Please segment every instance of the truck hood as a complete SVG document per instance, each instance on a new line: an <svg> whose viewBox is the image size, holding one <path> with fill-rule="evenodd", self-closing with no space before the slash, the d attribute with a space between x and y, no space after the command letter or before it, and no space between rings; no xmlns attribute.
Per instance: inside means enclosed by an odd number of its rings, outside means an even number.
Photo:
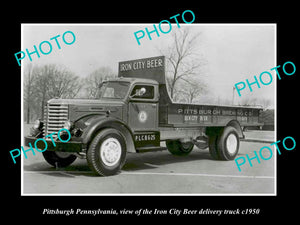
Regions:
<svg viewBox="0 0 300 225"><path fill-rule="evenodd" d="M108 111L110 116L122 120L123 115L122 110L124 104L125 103L119 100L114 100L92 99L52 99L48 101L48 104L68 105L69 112L68 114L68 118L72 121L76 121L82 118L88 119L89 117L94 116L100 116L107 115Z"/></svg>

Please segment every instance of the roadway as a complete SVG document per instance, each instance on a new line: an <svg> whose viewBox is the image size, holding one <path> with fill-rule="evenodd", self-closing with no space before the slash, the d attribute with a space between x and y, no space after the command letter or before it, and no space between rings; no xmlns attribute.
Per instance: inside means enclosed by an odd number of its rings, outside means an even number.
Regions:
<svg viewBox="0 0 300 225"><path fill-rule="evenodd" d="M211 158L208 149L204 150L200 150L195 147L191 154L187 156L181 157L171 155L168 151L154 152L135 154L131 153L127 155L127 161L120 173L116 175L108 177L100 177L91 172L84 159L77 159L74 163L67 167L57 169L47 164L41 153L37 152L35 156L31 155L28 151L28 159L23 158L23 169L22 178L24 195L46 195L50 194L57 195L134 195L132 194L145 195L151 194L158 195L184 195L186 194L197 195L274 195L276 192L275 186L276 182L275 173L274 156L268 161L261 160L260 165L256 160L252 160L253 166L251 168L248 162L241 167L242 171L238 171L235 161L216 161ZM237 157L247 155L254 156L254 149L258 152L260 148L269 144L265 142L243 142L240 143L240 151ZM274 132L268 131L250 131L246 132L246 136L256 136L265 140L273 137Z"/></svg>

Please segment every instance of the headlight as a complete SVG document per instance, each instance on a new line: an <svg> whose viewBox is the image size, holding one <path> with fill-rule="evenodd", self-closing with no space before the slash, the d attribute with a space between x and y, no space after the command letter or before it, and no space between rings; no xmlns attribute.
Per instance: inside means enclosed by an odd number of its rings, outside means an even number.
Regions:
<svg viewBox="0 0 300 225"><path fill-rule="evenodd" d="M68 120L64 123L64 127L62 127L68 130L70 130L72 127L72 123Z"/></svg>
<svg viewBox="0 0 300 225"><path fill-rule="evenodd" d="M37 120L36 120L33 126L34 129L41 129L43 125L43 124L39 119Z"/></svg>

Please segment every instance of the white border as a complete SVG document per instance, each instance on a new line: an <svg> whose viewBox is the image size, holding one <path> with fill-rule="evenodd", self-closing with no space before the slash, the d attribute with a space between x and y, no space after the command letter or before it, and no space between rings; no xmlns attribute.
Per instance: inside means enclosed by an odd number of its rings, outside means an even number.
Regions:
<svg viewBox="0 0 300 225"><path fill-rule="evenodd" d="M92 194L78 193L64 193L32 194L24 193L24 186L23 188L24 181L23 177L24 173L48 173L44 171L23 171L23 167L24 165L23 161L24 155L21 156L21 196L277 196L277 154L273 154L275 155L274 160L274 177L264 176L243 176L208 174L198 174L174 173L170 174L166 173L142 173L120 172L128 175L148 175L168 175L201 176L228 177L254 179L274 179L274 193L235 193L237 194L229 193L185 193L172 194L168 193L145 193L141 194L137 193L120 194L114 193ZM76 23L61 24L51 23L39 23L41 24L21 23L21 49L24 49L23 42L23 34L25 25L36 26L46 25L57 26L122 26L145 25L154 25L150 23L134 23L130 24L106 23L99 23L95 24L83 23L78 24ZM224 24L214 23L203 23L205 24L197 23L189 24L187 26L230 26L234 25L245 26L274 26L275 30L274 47L275 52L274 57L274 67L277 66L277 23L228 23ZM24 127L23 104L23 93L24 89L23 78L24 70L22 65L21 67L21 146L24 146L24 133L23 131ZM274 119L275 127L275 138L274 143L277 139L277 79L275 79L275 86L274 107L275 115ZM58 172L69 172L67 171L56 171ZM188 24L179 24L184 26ZM50 171L51 173L56 172L54 171ZM84 173L84 170L79 172Z"/></svg>
<svg viewBox="0 0 300 225"><path fill-rule="evenodd" d="M24 114L23 110L24 106L23 102L24 96L23 97L24 85L24 80L23 82L24 74L24 68L22 65L22 61L21 63L21 146L24 146ZM23 160L23 156L21 153L21 196L26 195L25 193L24 195L24 190L23 185L24 181L23 174L23 165L24 167ZM21 26L21 49L24 49L23 40L23 35L24 27L22 23Z"/></svg>

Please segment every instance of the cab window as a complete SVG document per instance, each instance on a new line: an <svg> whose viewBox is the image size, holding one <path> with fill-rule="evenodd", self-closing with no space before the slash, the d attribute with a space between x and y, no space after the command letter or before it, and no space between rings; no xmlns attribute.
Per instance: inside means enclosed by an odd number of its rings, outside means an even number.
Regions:
<svg viewBox="0 0 300 225"><path fill-rule="evenodd" d="M130 84L129 82L117 82L111 81L109 82L104 82L99 90L98 94L99 98L120 99L122 99L127 95Z"/></svg>
<svg viewBox="0 0 300 225"><path fill-rule="evenodd" d="M140 85L136 85L133 89L131 93L132 98L141 99L153 99L154 97L154 86ZM143 87L146 90L144 94L140 95L141 94L138 94Z"/></svg>

